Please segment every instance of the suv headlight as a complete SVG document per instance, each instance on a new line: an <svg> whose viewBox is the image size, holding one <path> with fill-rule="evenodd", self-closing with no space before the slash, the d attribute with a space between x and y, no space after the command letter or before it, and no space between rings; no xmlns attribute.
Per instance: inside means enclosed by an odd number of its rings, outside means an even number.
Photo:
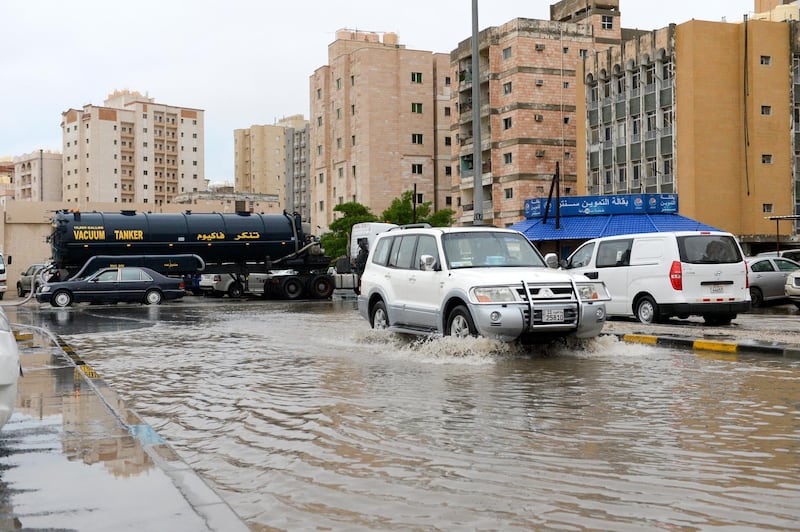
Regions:
<svg viewBox="0 0 800 532"><path fill-rule="evenodd" d="M479 303L505 303L517 301L517 294L511 287L476 287L471 289L471 298Z"/></svg>
<svg viewBox="0 0 800 532"><path fill-rule="evenodd" d="M611 298L603 282L576 282L576 286L578 291L578 295L581 300L590 301L609 301Z"/></svg>

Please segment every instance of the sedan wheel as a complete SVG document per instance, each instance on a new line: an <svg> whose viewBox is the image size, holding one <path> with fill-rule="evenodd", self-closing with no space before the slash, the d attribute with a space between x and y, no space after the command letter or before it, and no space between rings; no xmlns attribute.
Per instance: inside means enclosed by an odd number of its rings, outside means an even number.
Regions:
<svg viewBox="0 0 800 532"><path fill-rule="evenodd" d="M67 307L71 305L72 301L72 295L69 291L65 290L59 290L54 293L51 299L51 305L57 307Z"/></svg>
<svg viewBox="0 0 800 532"><path fill-rule="evenodd" d="M145 296L145 304L150 305L159 305L162 301L163 297L160 291L153 289L147 292Z"/></svg>

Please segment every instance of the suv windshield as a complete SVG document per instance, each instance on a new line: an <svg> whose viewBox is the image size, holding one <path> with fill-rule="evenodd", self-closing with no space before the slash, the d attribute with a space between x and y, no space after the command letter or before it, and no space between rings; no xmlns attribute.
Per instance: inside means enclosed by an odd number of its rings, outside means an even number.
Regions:
<svg viewBox="0 0 800 532"><path fill-rule="evenodd" d="M442 238L445 257L448 267L452 269L478 267L546 267L543 258L523 235L514 233L477 231L444 234Z"/></svg>
<svg viewBox="0 0 800 532"><path fill-rule="evenodd" d="M724 235L699 235L697 236L688 236L678 237L678 244L681 261L686 263L703 264L737 263L743 260L738 247L733 237Z"/></svg>

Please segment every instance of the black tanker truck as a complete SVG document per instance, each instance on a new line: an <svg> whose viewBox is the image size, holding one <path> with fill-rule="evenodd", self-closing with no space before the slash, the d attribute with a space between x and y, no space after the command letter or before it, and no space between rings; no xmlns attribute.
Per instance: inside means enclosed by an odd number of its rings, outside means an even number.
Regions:
<svg viewBox="0 0 800 532"><path fill-rule="evenodd" d="M62 279L85 276L101 268L112 265L145 266L168 276L184 276L202 273L224 273L236 276L245 285L250 274L265 274L268 279L264 294L296 297L301 285L305 296L320 299L329 297L334 289L334 279L327 272L330 261L321 248L317 239L309 234L297 213L263 214L240 212L234 214L212 213L141 213L125 210L118 212L84 212L60 210L53 216L53 230L49 238L53 264Z"/></svg>

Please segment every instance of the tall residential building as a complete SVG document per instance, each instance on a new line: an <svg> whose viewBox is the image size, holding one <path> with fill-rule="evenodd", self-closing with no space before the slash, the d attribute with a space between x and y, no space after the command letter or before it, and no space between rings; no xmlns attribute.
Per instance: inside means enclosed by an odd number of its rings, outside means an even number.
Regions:
<svg viewBox="0 0 800 532"><path fill-rule="evenodd" d="M13 199L14 195L13 183L14 181L14 163L12 157L0 157L0 203L5 204L7 199Z"/></svg>
<svg viewBox="0 0 800 532"><path fill-rule="evenodd" d="M14 158L14 178L13 182L14 198L19 201L62 201L62 154L48 150L40 150Z"/></svg>
<svg viewBox="0 0 800 532"><path fill-rule="evenodd" d="M275 195L281 199L280 209L286 208L289 183L287 172L291 168L292 154L287 148L287 135L289 129L296 130L305 128L307 122L302 115L295 115L283 119L274 125L254 125L247 129L238 129L234 131L235 167L235 192Z"/></svg>
<svg viewBox="0 0 800 532"><path fill-rule="evenodd" d="M204 181L204 114L202 110L158 104L151 98L134 91L113 92L102 106L87 105L80 109L70 109L62 113L63 151L63 202L80 205L90 202L168 204L176 194L195 192L202 188Z"/></svg>
<svg viewBox="0 0 800 532"><path fill-rule="evenodd" d="M479 36L480 112L481 160L479 164L483 194L483 223L506 227L523 219L525 199L547 196L558 163L563 195L576 194L576 151L576 103L575 72L584 58L621 41L623 35L637 32L620 28L619 0L564 0L551 6L551 21L516 18L503 25L484 29ZM457 194L457 212L461 223L471 224L474 217L473 108L472 38L462 41L451 54L451 63L459 84L452 94L454 144L452 154L457 166L453 181Z"/></svg>
<svg viewBox="0 0 800 532"><path fill-rule="evenodd" d="M310 222L311 195L310 172L310 148L309 144L310 128L308 121L286 128L286 151L287 155L286 168L286 200L287 210L301 214L302 221Z"/></svg>
<svg viewBox="0 0 800 532"><path fill-rule="evenodd" d="M579 135L587 149L579 151L579 184L593 194L678 192L680 213L737 235L750 251L775 248L776 238L798 240L793 222L775 223L770 216L800 215L800 37L797 23L747 20L741 23L694 21L673 25L627 41L605 52L589 55L581 79L581 95Z"/></svg>
<svg viewBox="0 0 800 532"><path fill-rule="evenodd" d="M431 202L434 210L447 207L450 195L449 126L449 103L450 77L448 55L407 49L394 33L363 32L339 30L328 50L328 64L317 69L310 79L310 98L311 218L313 224L325 228L335 219L333 207L353 200L368 207L378 216L406 191L416 190L418 202Z"/></svg>

